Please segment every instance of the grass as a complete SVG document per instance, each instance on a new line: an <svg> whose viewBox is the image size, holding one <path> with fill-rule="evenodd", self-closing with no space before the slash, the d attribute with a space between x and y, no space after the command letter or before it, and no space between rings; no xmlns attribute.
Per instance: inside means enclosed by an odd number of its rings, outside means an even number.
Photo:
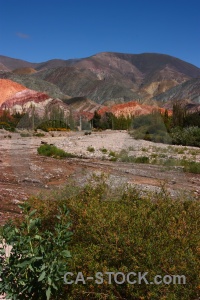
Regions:
<svg viewBox="0 0 200 300"><path fill-rule="evenodd" d="M109 151L105 148L101 148L100 151L104 154L105 154Z"/></svg>
<svg viewBox="0 0 200 300"><path fill-rule="evenodd" d="M39 137L44 137L46 135L42 133L35 133L34 136Z"/></svg>
<svg viewBox="0 0 200 300"><path fill-rule="evenodd" d="M200 174L200 164L199 162L189 161L183 161L183 163L184 171L187 172L198 174Z"/></svg>
<svg viewBox="0 0 200 300"><path fill-rule="evenodd" d="M137 156L139 157L134 156L130 156L128 155L128 151L124 150L122 150L117 157L117 159L123 162L134 163L153 164L157 165L161 165L169 168L178 166L182 167L183 171L191 173L200 174L200 162L196 162L192 161L186 159L186 156L181 159L169 158L168 157L165 153L167 152L165 150L164 153L157 153L159 154L153 153L149 156L151 157L145 156Z"/></svg>
<svg viewBox="0 0 200 300"><path fill-rule="evenodd" d="M182 167L183 171L186 172L197 174L200 174L200 163L198 162L190 161L185 159L181 159L170 158L166 159L163 159L165 160L159 159L154 162L154 164L161 165L171 168L169 167Z"/></svg>
<svg viewBox="0 0 200 300"><path fill-rule="evenodd" d="M87 148L87 152L88 151L92 153L95 152L95 148L91 146L88 146Z"/></svg>
<svg viewBox="0 0 200 300"><path fill-rule="evenodd" d="M196 150L192 150L188 151L188 154L195 156L196 155L200 155L200 151Z"/></svg>
<svg viewBox="0 0 200 300"><path fill-rule="evenodd" d="M23 137L30 137L33 136L29 133L20 133L20 136Z"/></svg>
<svg viewBox="0 0 200 300"><path fill-rule="evenodd" d="M115 152L111 150L109 153L109 156L116 157L117 157L117 156L116 152Z"/></svg>
<svg viewBox="0 0 200 300"><path fill-rule="evenodd" d="M62 158L72 158L77 157L74 154L68 153L61 149L60 149L53 145L41 145L37 150L38 154L40 155L52 157L61 159Z"/></svg>
<svg viewBox="0 0 200 300"><path fill-rule="evenodd" d="M115 162L117 161L117 157L112 156L109 160Z"/></svg>
<svg viewBox="0 0 200 300"><path fill-rule="evenodd" d="M118 159L123 162L136 163L149 163L149 157L145 156L141 156L135 157L137 156L128 155L128 150L127 152L124 148L118 155Z"/></svg>

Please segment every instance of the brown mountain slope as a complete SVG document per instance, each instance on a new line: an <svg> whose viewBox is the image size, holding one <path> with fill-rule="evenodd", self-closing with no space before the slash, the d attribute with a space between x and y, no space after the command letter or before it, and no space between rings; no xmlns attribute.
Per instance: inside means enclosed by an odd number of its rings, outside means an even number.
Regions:
<svg viewBox="0 0 200 300"><path fill-rule="evenodd" d="M184 100L191 101L195 103L200 103L200 78L195 78L182 83L170 89L164 93L158 95L154 98L155 100L160 102L161 103L165 103L169 101L180 100Z"/></svg>
<svg viewBox="0 0 200 300"><path fill-rule="evenodd" d="M3 63L0 63L0 71L6 71L6 72L10 70L5 66L4 67Z"/></svg>
<svg viewBox="0 0 200 300"><path fill-rule="evenodd" d="M0 55L0 63L5 66L3 67L8 69L6 70L8 71L12 71L16 69L25 68L32 68L38 71L41 70L45 70L53 68L68 66L72 65L73 64L79 60L77 59L72 59L66 60L58 59L54 59L43 62L38 63L34 63L26 61L19 59L11 58L6 56Z"/></svg>
<svg viewBox="0 0 200 300"><path fill-rule="evenodd" d="M59 86L62 92L72 96L87 97L100 104L107 103L111 104L136 100L144 101L158 95L179 84L196 77L200 76L200 69L179 59L167 55L159 54L140 54L136 55L132 54L110 53L100 53L90 57L77 61L70 67L57 68L39 72L34 75Z"/></svg>
<svg viewBox="0 0 200 300"><path fill-rule="evenodd" d="M127 102L132 100L146 102L153 97L156 97L172 88L189 80L200 77L200 69L193 65L171 56L163 54L152 53L134 54L128 54L108 52L104 52L86 58L75 60L64 60L54 59L46 62L38 63L30 63L22 61L20 66L20 60L12 59L0 56L0 63L9 68L22 68L26 67L33 68L39 72L31 75L34 78L41 79L45 82L49 82L59 87L62 93L74 97L86 97L100 104L110 104Z"/></svg>
<svg viewBox="0 0 200 300"><path fill-rule="evenodd" d="M0 55L0 63L1 63L6 67L7 67L8 70L11 71L15 69L19 68L34 67L34 64L20 59L11 58L6 56Z"/></svg>
<svg viewBox="0 0 200 300"><path fill-rule="evenodd" d="M21 68L13 70L12 72L15 74L23 75L28 74L32 74L37 72L35 69L28 67L24 68Z"/></svg>

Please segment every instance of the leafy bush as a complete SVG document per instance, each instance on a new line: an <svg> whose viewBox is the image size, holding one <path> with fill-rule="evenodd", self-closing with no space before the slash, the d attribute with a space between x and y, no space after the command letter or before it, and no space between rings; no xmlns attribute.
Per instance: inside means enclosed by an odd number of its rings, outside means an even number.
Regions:
<svg viewBox="0 0 200 300"><path fill-rule="evenodd" d="M187 127L183 128L177 127L173 128L171 132L172 142L174 144L182 145L187 146L193 146L200 147L200 128L196 126L191 126L193 127Z"/></svg>
<svg viewBox="0 0 200 300"><path fill-rule="evenodd" d="M133 123L133 129L134 129L131 133L131 135L133 135L135 139L142 139L154 142L165 143L170 143L171 139L169 133L169 119L167 115L163 115L158 112L153 112L152 114L139 116L134 118Z"/></svg>
<svg viewBox="0 0 200 300"><path fill-rule="evenodd" d="M127 283L117 284L113 281L110 285L105 274L103 284L97 284L93 281L86 280L86 284L74 284L65 286L65 294L60 299L78 300L87 299L133 299L138 300L145 299L150 300L179 299L186 300L199 298L199 271L200 267L199 254L200 247L199 243L200 237L199 233L200 219L199 201L181 196L173 200L163 188L160 193L143 196L135 188L127 187L110 187L110 182L101 177L93 177L88 184L80 188L73 185L67 186L63 191L48 195L45 201L36 200L35 204L37 208L46 201L52 204L37 210L46 218L49 210L52 217L52 208L63 203L69 208L73 231L73 237L70 248L73 256L68 268L70 272L74 273L75 278L78 272L82 272L85 278L89 276L94 276L96 272L121 272L126 273L131 272L148 272L148 280L158 274L162 276L179 274L186 276L186 285L177 284L169 285L144 284L144 282L140 285Z"/></svg>
<svg viewBox="0 0 200 300"><path fill-rule="evenodd" d="M155 130L155 127L149 126L142 126L142 127L135 130L129 133L136 139L142 139L158 143L163 143L170 144L171 142L171 138L169 134L166 130L162 131L163 130Z"/></svg>
<svg viewBox="0 0 200 300"><path fill-rule="evenodd" d="M132 299L139 300L143 299L152 300L178 299L185 300L199 298L199 275L200 263L199 259L200 243L200 237L199 233L200 219L199 201L192 198L188 199L182 195L172 199L163 187L159 193L143 195L133 187L125 186L112 186L109 180L101 176L94 176L84 187L78 187L72 182L62 190L43 196L28 199L28 204L37 211L29 211L22 224L12 227L14 225L6 225L3 230L3 237L14 246L9 265L2 265L0 276L3 280L1 284L1 292L7 292L11 299L46 299L49 293L50 286L52 299L84 300L89 299ZM186 284L139 284L130 284L125 281L123 284L116 284L112 279L112 284L108 284L108 276L104 275L104 280L102 284L97 284L93 281L86 280L85 284L64 285L63 276L65 272L63 263L68 261L68 271L74 274L73 281L79 272L83 273L84 277L93 276L98 272L121 272L125 274L132 272L148 272L147 278L150 282L158 274L162 276L184 275L186 279ZM68 260L69 252L62 251L70 239L71 229L73 233L73 238L70 243L70 251L73 255L72 260ZM54 265L58 265L59 272ZM72 225L68 224L70 218ZM44 275L44 263L46 274ZM49 269L53 269L52 274Z"/></svg>
<svg viewBox="0 0 200 300"><path fill-rule="evenodd" d="M200 147L200 126L199 128L200 121L199 112L191 113L187 113L185 109L177 102L173 107L173 116L169 118L166 112L163 116L159 113L151 113L153 114L139 116L134 118L133 125L133 130L129 133L136 139L142 139L154 142L158 142L171 144Z"/></svg>
<svg viewBox="0 0 200 300"><path fill-rule="evenodd" d="M65 152L64 150L60 149L53 145L44 144L46 145L42 145L37 149L38 153L38 154L46 156L50 156L56 158L67 158L65 157L71 158L76 157L76 156L70 153Z"/></svg>
<svg viewBox="0 0 200 300"><path fill-rule="evenodd" d="M191 113L187 113L184 119L184 127L198 126L200 129L200 113L198 110L197 112Z"/></svg>
<svg viewBox="0 0 200 300"><path fill-rule="evenodd" d="M11 131L11 127L9 123L5 122L0 122L0 129L4 129L9 131L10 129Z"/></svg>
<svg viewBox="0 0 200 300"><path fill-rule="evenodd" d="M68 220L68 211L65 206L59 206L59 213L54 216L57 220L54 227L51 230L43 228L43 220L33 216L36 214L36 210L31 210L30 204L25 204L21 206L22 207L24 220L20 225L16 226L11 222L6 223L1 230L1 239L2 245L5 240L8 245L12 245L12 249L8 258L5 258L5 250L0 248L0 258L1 262L0 267L0 277L3 281L0 281L0 293L6 293L7 297L11 299L18 300L30 299L32 300L59 299L62 294L63 286L63 274L67 271L66 266L70 256L70 252L68 250L68 244L71 238L72 233L69 229L71 225Z"/></svg>

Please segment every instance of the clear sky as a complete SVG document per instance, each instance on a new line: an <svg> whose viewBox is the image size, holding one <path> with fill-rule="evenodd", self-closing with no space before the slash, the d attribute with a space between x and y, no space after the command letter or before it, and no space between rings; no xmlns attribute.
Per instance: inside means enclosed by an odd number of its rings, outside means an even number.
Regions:
<svg viewBox="0 0 200 300"><path fill-rule="evenodd" d="M149 52L168 54L179 58L200 67L200 0L87 0L0 0L0 55L26 60L32 62L40 62L55 58L67 59L72 58L80 58L90 56L97 53L107 51L129 53L135 54Z"/></svg>

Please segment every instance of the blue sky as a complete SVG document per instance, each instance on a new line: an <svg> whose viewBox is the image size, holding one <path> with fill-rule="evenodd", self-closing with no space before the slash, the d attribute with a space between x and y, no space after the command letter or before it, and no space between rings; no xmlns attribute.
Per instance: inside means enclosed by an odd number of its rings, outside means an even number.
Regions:
<svg viewBox="0 0 200 300"><path fill-rule="evenodd" d="M0 54L33 62L40 62L55 58L65 59L86 57L101 52L109 51L114 52L132 53L134 54L147 52L162 53L174 56L200 67L200 1L198 0L126 0L0 0Z"/></svg>

